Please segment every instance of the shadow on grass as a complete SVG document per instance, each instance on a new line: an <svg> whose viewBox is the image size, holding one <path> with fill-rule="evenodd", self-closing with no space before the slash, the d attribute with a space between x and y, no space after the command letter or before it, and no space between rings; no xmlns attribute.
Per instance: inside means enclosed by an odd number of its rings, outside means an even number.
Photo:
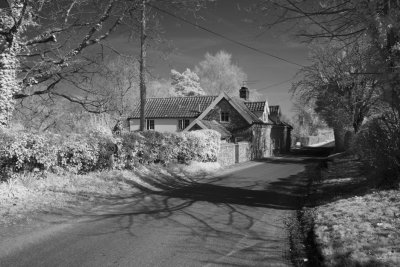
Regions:
<svg viewBox="0 0 400 267"><path fill-rule="evenodd" d="M331 163L331 167L334 164L335 168L333 171L326 167L325 163L320 164L318 171L321 173L318 178L314 183L312 187L308 206L319 206L343 199L350 198L356 196L361 196L370 193L378 188L381 182L382 181L375 176L369 175L361 166L359 161L354 159L350 159L335 163Z"/></svg>

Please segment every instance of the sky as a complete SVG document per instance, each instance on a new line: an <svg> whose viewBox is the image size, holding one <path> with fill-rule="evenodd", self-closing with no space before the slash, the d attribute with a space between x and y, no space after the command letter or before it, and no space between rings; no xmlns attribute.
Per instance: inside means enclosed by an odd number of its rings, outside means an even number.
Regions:
<svg viewBox="0 0 400 267"><path fill-rule="evenodd" d="M207 52L214 54L220 50L224 50L232 55L233 62L239 66L248 76L249 83L248 87L262 94L267 98L270 105L280 105L283 113L291 117L292 113L291 95L289 91L294 78L300 67L254 51L250 49L233 43L165 14L157 13L162 28L164 41L172 46L174 52L166 58L162 58L163 53L155 49L150 49L148 53L149 57L149 64L152 74L160 78L169 78L171 69L175 69L181 72L188 68L193 69L204 57ZM187 16L177 13L176 14L215 32L219 33L250 46L301 65L307 65L308 50L304 44L287 34L284 29L278 26L268 30L259 28L261 22L254 22L256 17L254 13L247 12L246 8L258 1L255 0L219 0L209 4L197 14L203 19L197 19L193 16ZM126 42L126 35L113 36L114 45L128 53L138 53L138 44Z"/></svg>
<svg viewBox="0 0 400 267"><path fill-rule="evenodd" d="M157 16L162 30L161 36L173 51L165 56L166 46L160 45L156 48L150 48L148 52L148 64L153 75L160 79L169 79L171 68L182 72L187 68L193 69L204 57L206 53L216 54L220 49L232 54L233 62L240 67L248 76L249 82L247 86L251 89L256 90L267 98L270 105L280 105L283 112L289 116L294 115L291 111L291 95L289 91L294 78L300 67L235 44L173 17L151 10L152 14ZM260 23L266 18L261 18L254 13L246 11L251 5L257 3L257 0L217 0L209 4L197 14L197 16L182 14L175 10L168 10L176 14L215 32L252 47L302 65L310 65L307 60L308 50L304 44L289 35L284 27L278 26L268 30L260 28ZM108 42L122 53L138 56L139 50L138 37L129 42L126 31L120 31L110 36ZM166 6L164 0L157 0Z"/></svg>

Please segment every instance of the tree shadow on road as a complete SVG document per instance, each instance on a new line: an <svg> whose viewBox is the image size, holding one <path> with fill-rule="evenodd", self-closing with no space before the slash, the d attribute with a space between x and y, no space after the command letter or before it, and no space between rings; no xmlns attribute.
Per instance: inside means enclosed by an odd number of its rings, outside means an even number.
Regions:
<svg viewBox="0 0 400 267"><path fill-rule="evenodd" d="M286 241L284 217L302 206L307 191L309 179L309 171L315 167L311 164L306 166L304 171L291 176L275 179L271 182L266 179L260 179L245 183L234 184L236 177L229 174L215 178L203 177L198 177L191 179L172 173L157 173L157 175L144 175L139 178L145 183L139 183L132 180L128 181L133 187L141 189L141 193L129 197L117 199L103 199L107 203L103 206L87 212L84 216L90 220L84 223L92 230L83 232L85 236L110 236L115 234L137 238L141 228L153 229L156 234L164 235L168 233L171 239L184 240L181 244L176 244L176 250L179 255L184 255L189 251L188 260L210 264L236 266L262 266L271 257L276 259L275 251L284 250L280 246ZM264 162L271 165L276 164L287 166L292 162ZM248 176L251 177L251 169Z"/></svg>
<svg viewBox="0 0 400 267"><path fill-rule="evenodd" d="M141 189L143 194L126 200L126 204L121 208L121 202L116 201L112 204L108 204L109 212L103 212L92 215L95 220L101 220L107 218L138 216L150 217L154 219L170 218L177 214L186 216L198 222L210 231L216 230L207 223L207 211L200 210L213 207L217 207L227 214L226 225L234 224L235 216L240 216L245 221L241 227L248 230L254 223L254 218L241 211L250 208L263 208L275 210L295 210L302 207L307 192L310 170L314 168L311 164L301 173L278 179L274 182L254 181L247 186L237 187L224 185L223 181L229 178L229 174L212 179L201 177L189 180L171 173L155 176L143 176L139 178L151 187L132 181L125 181L135 187ZM194 204L198 206L193 208ZM259 189L251 189L253 187Z"/></svg>
<svg viewBox="0 0 400 267"><path fill-rule="evenodd" d="M205 183L205 179L197 179L204 182L189 181L180 177L172 175L157 178L142 176L141 179L151 186L162 190L152 190L134 182L130 183L135 187L139 188L144 192L154 195L162 196L166 198L172 198L185 200L193 202L203 201L216 204L222 204L241 205L253 207L260 207L284 210L295 210L301 207L308 183L310 170L313 166L306 166L306 170L300 173L283 178L281 178L274 182L269 183L256 181L244 187L226 186L219 182L230 177L227 175L221 176ZM252 187L264 189L251 189Z"/></svg>

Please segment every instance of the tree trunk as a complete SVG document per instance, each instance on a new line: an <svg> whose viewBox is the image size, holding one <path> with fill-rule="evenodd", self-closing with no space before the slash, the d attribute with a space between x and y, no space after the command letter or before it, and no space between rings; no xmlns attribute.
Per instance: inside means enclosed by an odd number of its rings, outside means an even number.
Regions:
<svg viewBox="0 0 400 267"><path fill-rule="evenodd" d="M6 48L1 52L0 57L0 127L7 127L11 119L15 106L15 101L12 96L19 91L19 84L17 78L18 60L16 56L17 50L17 46L12 44L11 46Z"/></svg>
<svg viewBox="0 0 400 267"><path fill-rule="evenodd" d="M344 139L346 131L345 129L339 127L335 127L334 129L335 147L335 152L340 153L338 152L342 152L346 150L345 145Z"/></svg>
<svg viewBox="0 0 400 267"><path fill-rule="evenodd" d="M146 94L146 76L145 72L146 64L146 13L146 0L142 0L141 21L141 44L140 67L140 131L144 131L146 124L145 126L146 121L145 116Z"/></svg>

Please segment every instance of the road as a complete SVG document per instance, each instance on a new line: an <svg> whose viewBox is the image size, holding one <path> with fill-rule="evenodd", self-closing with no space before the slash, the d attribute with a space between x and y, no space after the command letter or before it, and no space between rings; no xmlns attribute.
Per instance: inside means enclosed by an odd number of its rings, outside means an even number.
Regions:
<svg viewBox="0 0 400 267"><path fill-rule="evenodd" d="M251 162L224 172L218 177L205 182L182 185L178 183L165 193L155 193L148 196L115 200L107 205L97 207L88 213L84 219L59 226L53 231L36 232L34 237L26 237L27 242L0 252L0 266L153 266L290 266L288 236L284 222L301 206L306 187L307 179L303 173L306 165L300 162L296 163L277 160L273 162Z"/></svg>

